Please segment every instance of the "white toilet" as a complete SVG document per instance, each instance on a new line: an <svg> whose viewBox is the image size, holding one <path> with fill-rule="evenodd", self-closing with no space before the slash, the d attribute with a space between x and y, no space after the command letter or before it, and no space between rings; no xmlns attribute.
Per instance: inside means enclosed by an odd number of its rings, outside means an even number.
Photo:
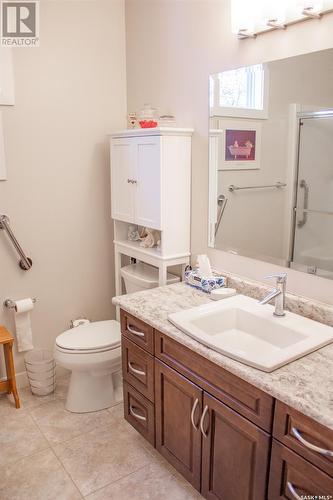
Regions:
<svg viewBox="0 0 333 500"><path fill-rule="evenodd" d="M119 322L112 320L84 324L64 332L57 337L55 343L55 360L59 365L72 371L66 404L66 409L72 412L80 413L97 411L111 406L116 403L114 386L113 375L121 369L121 335Z"/></svg>

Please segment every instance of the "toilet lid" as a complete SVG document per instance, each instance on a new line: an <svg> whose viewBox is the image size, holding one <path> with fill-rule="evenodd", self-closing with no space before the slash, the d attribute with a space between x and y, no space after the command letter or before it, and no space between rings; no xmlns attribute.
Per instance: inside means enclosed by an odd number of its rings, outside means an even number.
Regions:
<svg viewBox="0 0 333 500"><path fill-rule="evenodd" d="M119 322L112 320L107 321L91 322L92 323L85 324L66 331L59 335L56 340L56 345L64 349L86 351L93 351L108 348L112 349L113 348L119 347L121 338L120 326Z"/></svg>

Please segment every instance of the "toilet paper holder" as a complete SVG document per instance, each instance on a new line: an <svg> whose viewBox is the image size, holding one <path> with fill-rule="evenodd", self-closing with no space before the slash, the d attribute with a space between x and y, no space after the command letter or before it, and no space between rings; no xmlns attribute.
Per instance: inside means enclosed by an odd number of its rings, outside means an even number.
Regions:
<svg viewBox="0 0 333 500"><path fill-rule="evenodd" d="M6 308L13 309L15 309L15 301L14 301L11 299L6 299L3 304ZM35 303L37 302L37 298L32 298L32 302Z"/></svg>

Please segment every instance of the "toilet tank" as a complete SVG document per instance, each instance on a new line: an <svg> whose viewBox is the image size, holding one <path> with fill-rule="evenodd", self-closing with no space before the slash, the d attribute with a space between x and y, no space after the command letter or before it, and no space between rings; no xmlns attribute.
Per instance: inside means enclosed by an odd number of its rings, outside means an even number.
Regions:
<svg viewBox="0 0 333 500"><path fill-rule="evenodd" d="M124 281L125 285L126 293L132 293L143 290L158 287L158 269L154 267L144 263L139 262L139 263L129 265L121 268L121 275ZM179 277L168 272L167 277L167 285L181 281Z"/></svg>

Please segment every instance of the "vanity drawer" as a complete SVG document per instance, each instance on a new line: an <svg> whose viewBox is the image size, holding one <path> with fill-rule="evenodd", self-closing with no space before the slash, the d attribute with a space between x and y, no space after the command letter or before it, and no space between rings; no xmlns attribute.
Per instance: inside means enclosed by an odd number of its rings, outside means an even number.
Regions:
<svg viewBox="0 0 333 500"><path fill-rule="evenodd" d="M121 330L122 334L144 349L152 354L154 353L154 335L153 328L149 325L131 315L123 310L121 310Z"/></svg>
<svg viewBox="0 0 333 500"><path fill-rule="evenodd" d="M179 343L167 336L155 330L155 356L168 365L176 370L180 373L237 412L266 431L271 432L273 416L274 401L272 397L248 383L242 380L188 348Z"/></svg>
<svg viewBox="0 0 333 500"><path fill-rule="evenodd" d="M154 357L129 340L122 336L122 358L123 376L124 380L130 384L149 400L153 402L154 400Z"/></svg>
<svg viewBox="0 0 333 500"><path fill-rule="evenodd" d="M277 400L275 411L273 434L275 438L324 471L333 477L333 431L326 427L305 416L296 410ZM328 453L324 454L325 450L332 452L330 457Z"/></svg>
<svg viewBox="0 0 333 500"><path fill-rule="evenodd" d="M124 400L124 416L127 421L146 439L155 447L155 428L154 405L127 383L123 382Z"/></svg>
<svg viewBox="0 0 333 500"><path fill-rule="evenodd" d="M273 440L268 499L271 500L310 498L332 498L333 492L333 479L313 465L297 455L286 447Z"/></svg>

